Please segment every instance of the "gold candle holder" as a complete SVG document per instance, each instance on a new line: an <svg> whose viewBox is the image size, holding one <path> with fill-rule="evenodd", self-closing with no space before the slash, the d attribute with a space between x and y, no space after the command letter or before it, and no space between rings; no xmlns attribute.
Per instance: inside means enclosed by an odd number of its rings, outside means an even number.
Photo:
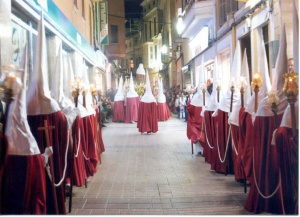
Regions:
<svg viewBox="0 0 300 217"><path fill-rule="evenodd" d="M79 77L76 77L74 81L70 83L72 96L74 99L75 106L77 109L78 105L78 98L80 93L82 89L82 85L81 80Z"/></svg>
<svg viewBox="0 0 300 217"><path fill-rule="evenodd" d="M231 95L230 108L230 112L232 112L233 104L233 97L235 89L235 78L233 77L231 81L231 88L230 86Z"/></svg>
<svg viewBox="0 0 300 217"><path fill-rule="evenodd" d="M255 72L254 77L251 83L251 87L252 87L255 93L255 101L254 110L255 114L257 112L258 102L258 93L260 89L261 85L262 87L262 82L261 78L262 74L260 73L256 73Z"/></svg>
<svg viewBox="0 0 300 217"><path fill-rule="evenodd" d="M292 130L293 136L296 140L296 121L295 104L297 100L298 92L299 89L298 86L296 79L298 78L298 74L297 73L289 72L284 74L285 81L283 89L284 94L285 94L290 105L291 113Z"/></svg>
<svg viewBox="0 0 300 217"><path fill-rule="evenodd" d="M272 91L271 91L267 93L268 95L268 103L271 108L271 109L274 114L274 120L276 128L278 128L279 124L278 123L278 119L277 114L278 110L278 106L280 102L280 100L278 96L278 90L274 90Z"/></svg>
<svg viewBox="0 0 300 217"><path fill-rule="evenodd" d="M241 100L241 106L243 109L244 105L244 96L246 84L246 80L245 77L241 76L240 79L240 86Z"/></svg>
<svg viewBox="0 0 300 217"><path fill-rule="evenodd" d="M202 82L201 87L203 95L203 106L205 106L205 95L207 88L206 83L204 82Z"/></svg>

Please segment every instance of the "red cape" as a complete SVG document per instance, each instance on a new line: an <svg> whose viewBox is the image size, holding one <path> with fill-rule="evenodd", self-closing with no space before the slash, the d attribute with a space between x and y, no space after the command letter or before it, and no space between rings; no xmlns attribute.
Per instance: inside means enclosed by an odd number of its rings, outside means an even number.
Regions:
<svg viewBox="0 0 300 217"><path fill-rule="evenodd" d="M189 106L188 104L186 108L188 112L187 132L187 138L193 142L194 144L197 143L198 140L200 140L202 127L202 118L200 114L202 110L202 107L198 107L190 104Z"/></svg>
<svg viewBox="0 0 300 217"><path fill-rule="evenodd" d="M138 97L133 97L131 98L126 98L126 116L125 123L131 123L133 121L138 121L138 111L140 102L140 98Z"/></svg>
<svg viewBox="0 0 300 217"><path fill-rule="evenodd" d="M40 154L38 155L24 156L8 155L5 163L3 176L2 179L3 182L1 188L3 199L2 197L0 203L2 214L29 215L42 215L47 214L46 209L46 180L44 164L44 157Z"/></svg>
<svg viewBox="0 0 300 217"><path fill-rule="evenodd" d="M271 145L272 136L274 131L276 128L274 121L274 116L270 116L268 117L256 117L254 123L254 135L252 141L254 151L253 154L254 160L253 165L254 165L252 174L251 179L251 184L250 189L245 207L246 210L250 212L256 213L268 212L266 213L282 214L281 202L280 197L280 193L279 189L270 199L265 199L260 195L256 186L255 181L256 180L259 190L263 194L266 196L272 195L278 185L279 181L279 154L275 145ZM283 114L277 116L280 124L282 117Z"/></svg>
<svg viewBox="0 0 300 217"><path fill-rule="evenodd" d="M68 125L67 120L64 114L60 111L54 113L45 115L40 115L28 116L28 122L32 133L36 140L39 147L41 153L44 153L45 149L47 146L46 141L45 132L37 129L44 126L44 120L47 120L49 126L55 126L55 129L49 131L50 142L53 148L53 154L51 158L54 164L54 179L56 184L63 179L63 175L65 164L65 158L67 147L70 152L71 148L67 146L68 145ZM65 205L65 179L60 186L56 187L56 199L52 189L52 184L45 170L46 176L46 183L47 191L46 195L47 205L47 214L55 214L55 203L58 203L59 214L66 214ZM66 164L70 165L69 160Z"/></svg>
<svg viewBox="0 0 300 217"><path fill-rule="evenodd" d="M298 161L299 157L298 152L299 154L298 144L292 136L292 129L285 127L279 127L276 133L275 138L276 144L279 154L279 158L282 181L282 188L285 214L292 215L298 215ZM299 135L297 130L297 138L299 138L298 135Z"/></svg>
<svg viewBox="0 0 300 217"><path fill-rule="evenodd" d="M204 121L205 121L204 125L205 129L204 130L205 142L203 146L204 150L203 157L205 157L206 162L210 163L211 165L213 154L213 149L215 148L216 138L216 131L215 127L216 121L212 116L213 111L205 111L204 114ZM209 141L206 141L207 140Z"/></svg>
<svg viewBox="0 0 300 217"><path fill-rule="evenodd" d="M116 101L114 102L113 117L113 122L117 122L120 121L124 122L125 121L124 108L124 101Z"/></svg>
<svg viewBox="0 0 300 217"><path fill-rule="evenodd" d="M164 121L168 120L171 116L171 113L168 106L166 102L164 103L158 103L157 107L158 113L158 120L160 121Z"/></svg>
<svg viewBox="0 0 300 217"><path fill-rule="evenodd" d="M139 113L137 125L138 130L142 133L146 132L150 132L154 133L158 131L158 126L157 109L157 105L155 102L149 103L140 102L139 109Z"/></svg>

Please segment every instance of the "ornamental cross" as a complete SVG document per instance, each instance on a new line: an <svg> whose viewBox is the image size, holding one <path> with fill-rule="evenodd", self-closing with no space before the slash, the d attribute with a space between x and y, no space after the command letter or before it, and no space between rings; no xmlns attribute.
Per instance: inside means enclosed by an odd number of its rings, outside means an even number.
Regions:
<svg viewBox="0 0 300 217"><path fill-rule="evenodd" d="M47 147L48 147L52 146L50 144L49 129L51 130L55 129L55 126L48 126L48 124L47 120L44 120L44 127L38 127L38 130L45 130L46 139L46 143Z"/></svg>

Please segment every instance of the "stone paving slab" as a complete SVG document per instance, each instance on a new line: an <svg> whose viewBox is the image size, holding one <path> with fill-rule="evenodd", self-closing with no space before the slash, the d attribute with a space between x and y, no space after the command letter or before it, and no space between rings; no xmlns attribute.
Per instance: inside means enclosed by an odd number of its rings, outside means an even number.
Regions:
<svg viewBox="0 0 300 217"><path fill-rule="evenodd" d="M220 174L210 170L210 166L200 154L191 154L190 142L186 136L186 122L173 117L169 121L159 122L159 132L149 135L145 134L141 135L138 131L136 124L114 123L107 123L105 128L101 128L106 151L101 154L101 163L98 167L98 171L94 176L89 178L88 187L73 187L73 207L71 215L225 215L250 215L243 207L248 195L243 192L243 185L235 181L233 175Z"/></svg>

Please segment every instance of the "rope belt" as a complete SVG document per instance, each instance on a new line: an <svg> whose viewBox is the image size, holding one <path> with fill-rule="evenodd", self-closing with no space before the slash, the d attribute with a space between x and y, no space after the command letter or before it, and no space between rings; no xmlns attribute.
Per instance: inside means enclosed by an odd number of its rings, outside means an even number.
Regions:
<svg viewBox="0 0 300 217"><path fill-rule="evenodd" d="M236 155L238 156L238 152L235 145L233 137L231 138L232 142L232 146L234 150Z"/></svg>
<svg viewBox="0 0 300 217"><path fill-rule="evenodd" d="M225 152L224 158L222 161L219 148L218 137L218 123L217 125L217 146L219 159L221 163L224 163L226 159L229 143L230 134L231 130L231 126L229 127L228 134L227 142Z"/></svg>
<svg viewBox="0 0 300 217"><path fill-rule="evenodd" d="M81 134L79 129L78 132L78 136L79 134L78 138L79 136L78 141L78 148L76 152L75 157L76 159L78 156L80 147L81 139Z"/></svg>
<svg viewBox="0 0 300 217"><path fill-rule="evenodd" d="M207 137L207 132L206 127L205 118L204 116L202 124L204 121L204 125L205 135L206 141L208 145L209 148L212 149L215 147L212 147Z"/></svg>
<svg viewBox="0 0 300 217"><path fill-rule="evenodd" d="M67 165L67 158L69 145L70 131L69 129L68 131L68 135L67 146L65 154L65 164L64 168L63 175L62 179L56 184L57 183L53 183L55 187L59 187L63 182L65 178ZM49 166L45 169L47 170L47 175L48 173L49 178L51 181L52 183L52 179Z"/></svg>

